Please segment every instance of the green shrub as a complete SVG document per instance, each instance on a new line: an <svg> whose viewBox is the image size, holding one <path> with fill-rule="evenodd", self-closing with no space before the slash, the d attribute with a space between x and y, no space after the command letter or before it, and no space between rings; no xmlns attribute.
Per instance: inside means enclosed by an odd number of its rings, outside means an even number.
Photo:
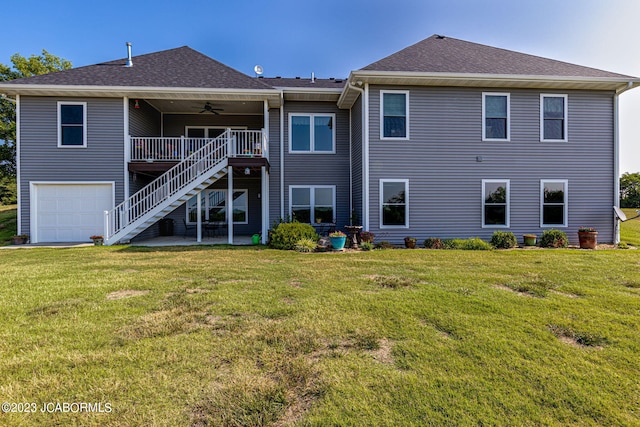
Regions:
<svg viewBox="0 0 640 427"><path fill-rule="evenodd" d="M617 246L619 250L620 249L629 249L629 245L627 243L623 242L619 242Z"/></svg>
<svg viewBox="0 0 640 427"><path fill-rule="evenodd" d="M509 249L517 246L517 240L515 236L512 232L504 231L495 231L492 236L490 242L492 246L498 249Z"/></svg>
<svg viewBox="0 0 640 427"><path fill-rule="evenodd" d="M312 239L305 238L298 241L295 245L295 249L298 253L299 252L307 253L315 251L317 247L317 241L316 241Z"/></svg>
<svg viewBox="0 0 640 427"><path fill-rule="evenodd" d="M296 245L300 240L309 239L317 243L318 236L313 227L309 224L305 224L297 222L292 222L286 223L284 222L279 224L271 230L269 244L270 248L289 250L295 249Z"/></svg>
<svg viewBox="0 0 640 427"><path fill-rule="evenodd" d="M423 244L425 248L430 249L444 249L445 247L441 238L434 238L430 237L425 240Z"/></svg>
<svg viewBox="0 0 640 427"><path fill-rule="evenodd" d="M541 247L550 248L548 247L559 248L564 248L568 246L568 240L565 232L555 229L544 230L541 237L540 242Z"/></svg>
<svg viewBox="0 0 640 427"><path fill-rule="evenodd" d="M360 246L362 250L367 251L371 251L374 247L373 243L367 241L363 241Z"/></svg>
<svg viewBox="0 0 640 427"><path fill-rule="evenodd" d="M447 239L443 241L443 244L446 249L473 250L491 250L493 247L489 243L482 240L480 238L474 237L475 238L463 239Z"/></svg>
<svg viewBox="0 0 640 427"><path fill-rule="evenodd" d="M392 244L388 241L382 241L376 244L375 245L375 249L390 249L394 248L393 244Z"/></svg>

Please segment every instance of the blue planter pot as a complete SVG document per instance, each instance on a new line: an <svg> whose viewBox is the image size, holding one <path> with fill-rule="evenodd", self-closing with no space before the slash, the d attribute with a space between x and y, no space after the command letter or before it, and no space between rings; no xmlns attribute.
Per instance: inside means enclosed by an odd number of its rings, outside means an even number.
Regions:
<svg viewBox="0 0 640 427"><path fill-rule="evenodd" d="M343 237L330 237L330 239L332 246L334 250L343 250L346 242L346 236L341 236Z"/></svg>

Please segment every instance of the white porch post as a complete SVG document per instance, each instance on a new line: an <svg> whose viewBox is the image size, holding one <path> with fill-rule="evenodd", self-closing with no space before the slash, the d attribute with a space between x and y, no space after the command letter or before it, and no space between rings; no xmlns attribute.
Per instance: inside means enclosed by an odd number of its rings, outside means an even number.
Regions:
<svg viewBox="0 0 640 427"><path fill-rule="evenodd" d="M228 235L228 242L231 246L233 243L233 167L228 165L228 187L226 204L227 208Z"/></svg>
<svg viewBox="0 0 640 427"><path fill-rule="evenodd" d="M202 196L202 192L200 191L197 195L197 242L200 243L202 242L202 220L201 216Z"/></svg>

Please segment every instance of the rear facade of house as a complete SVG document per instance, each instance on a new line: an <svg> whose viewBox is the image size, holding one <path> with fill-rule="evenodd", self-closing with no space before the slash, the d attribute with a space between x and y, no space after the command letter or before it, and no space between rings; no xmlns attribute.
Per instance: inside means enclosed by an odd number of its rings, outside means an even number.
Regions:
<svg viewBox="0 0 640 427"><path fill-rule="evenodd" d="M204 233L222 236L233 244L238 236L259 234L265 242L268 228L281 219L294 218L324 231L354 223L376 234L376 239L399 243L405 237L489 237L496 230L539 234L549 228L563 229L574 243L579 226L597 227L600 242L616 241L616 223L611 207L617 204L618 95L638 84L636 78L435 35L339 79L251 78L187 47L133 57L131 67L125 59L0 84L0 91L16 98L18 117L19 233L29 234L32 242L87 241L91 235L104 235L108 244L140 241L159 235L166 220L172 220L173 233L199 239Z"/></svg>

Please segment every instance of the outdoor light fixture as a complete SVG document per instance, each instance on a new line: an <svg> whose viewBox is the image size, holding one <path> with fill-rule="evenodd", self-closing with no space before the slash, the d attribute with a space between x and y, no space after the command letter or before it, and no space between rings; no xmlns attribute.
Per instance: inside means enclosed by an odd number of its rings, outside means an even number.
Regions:
<svg viewBox="0 0 640 427"><path fill-rule="evenodd" d="M244 173L246 175L250 175L251 171L250 168L246 167L248 168L245 168Z"/></svg>
<svg viewBox="0 0 640 427"><path fill-rule="evenodd" d="M139 103L139 102L136 98L134 106L135 109L139 109L140 108Z"/></svg>

